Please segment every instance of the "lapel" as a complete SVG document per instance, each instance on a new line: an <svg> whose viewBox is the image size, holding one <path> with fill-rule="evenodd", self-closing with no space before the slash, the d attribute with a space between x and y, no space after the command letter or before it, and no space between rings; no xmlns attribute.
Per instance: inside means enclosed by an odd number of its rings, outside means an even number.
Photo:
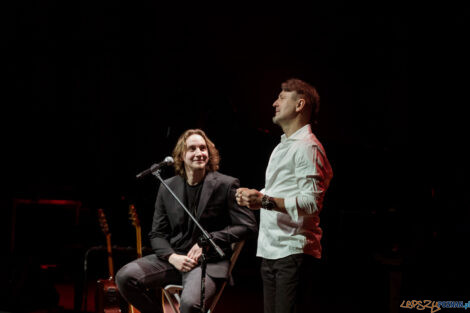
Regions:
<svg viewBox="0 0 470 313"><path fill-rule="evenodd" d="M184 178L180 176L176 176L176 180L174 186L170 186L175 194L181 202L185 203L185 187L184 189L185 184L185 180ZM173 208L178 208L178 211L181 211L182 214L186 214L184 210L176 199L174 199L172 195L168 195L172 198Z"/></svg>
<svg viewBox="0 0 470 313"><path fill-rule="evenodd" d="M213 172L209 172L205 178L202 189L200 199L197 210L197 218L199 221L199 219L207 204L216 186L217 180L216 176Z"/></svg>

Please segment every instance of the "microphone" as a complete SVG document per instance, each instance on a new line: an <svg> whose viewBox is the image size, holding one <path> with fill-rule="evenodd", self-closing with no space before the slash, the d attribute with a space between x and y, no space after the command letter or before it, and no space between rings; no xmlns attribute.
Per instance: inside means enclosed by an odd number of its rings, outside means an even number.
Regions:
<svg viewBox="0 0 470 313"><path fill-rule="evenodd" d="M145 176L149 174L152 174L161 168L161 167L166 166L172 165L174 164L174 160L171 156L167 156L163 161L157 164L153 164L149 169L147 169L136 175L136 178L140 178Z"/></svg>

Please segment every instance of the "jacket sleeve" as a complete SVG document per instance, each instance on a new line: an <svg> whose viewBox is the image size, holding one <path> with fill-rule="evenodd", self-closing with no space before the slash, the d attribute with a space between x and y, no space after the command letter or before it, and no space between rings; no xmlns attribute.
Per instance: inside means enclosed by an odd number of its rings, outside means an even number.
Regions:
<svg viewBox="0 0 470 313"><path fill-rule="evenodd" d="M236 202L235 194L238 187L239 189L239 183L238 179L233 179L228 188L227 187L226 204L231 224L220 230L212 232L211 234L215 243L227 246L229 244L240 241L256 234L257 232L257 223L254 215L252 211L245 207L240 207Z"/></svg>
<svg viewBox="0 0 470 313"><path fill-rule="evenodd" d="M170 229L170 224L167 213L164 201L164 191L161 184L160 186L155 205L155 209L153 217L152 228L149 234L150 241L152 249L158 257L165 257L175 252L169 243Z"/></svg>

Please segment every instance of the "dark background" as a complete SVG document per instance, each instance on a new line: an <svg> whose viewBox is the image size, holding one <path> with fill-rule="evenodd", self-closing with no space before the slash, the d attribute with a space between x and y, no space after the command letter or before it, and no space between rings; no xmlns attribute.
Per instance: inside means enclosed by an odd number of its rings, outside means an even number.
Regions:
<svg viewBox="0 0 470 313"><path fill-rule="evenodd" d="M18 293L3 293L0 310L12 311L29 284L48 286L48 282L69 282L81 289L84 255L88 248L106 244L95 214L102 207L107 215L114 246L125 247L135 246L135 231L127 216L128 204L135 203L142 225L146 245L158 182L153 176L137 181L134 175L170 155L178 136L188 128L203 128L221 152L221 172L240 178L241 185L262 189L268 157L283 132L271 122L274 102L282 81L295 76L316 86L321 97L321 111L314 132L323 144L335 172L322 215L324 258L319 279L319 307L331 312L348 311L395 312L402 300L463 300L469 293L466 252L469 224L468 201L464 195L464 156L457 147L464 140L450 104L456 104L463 92L456 91L465 84L451 76L440 75L439 83L430 83L426 94L410 101L409 93L421 90L410 78L410 64L433 63L422 74L450 73L453 66L468 66L447 55L450 48L459 58L465 55L463 43L452 43L463 34L464 15L447 16L454 27L411 27L418 20L403 7L388 4L363 6L338 2L323 6L291 7L278 14L201 14L178 7L163 8L149 2L125 5L117 2L18 2L7 14L4 66L4 111L2 115L3 175L4 185L1 200L1 224L2 252L7 256L2 263L3 287ZM236 269L241 287L260 291L255 239L246 245ZM81 202L77 220L72 207L51 205L14 205L14 199L67 199ZM97 252L88 262L91 277L106 277L106 259ZM116 252L116 268L134 257L127 252ZM423 56L417 46L416 34L430 49ZM444 101L437 111L427 101L428 97ZM439 65L433 60L443 51L446 65ZM446 95L439 91L446 87L454 90ZM254 297L252 305L258 307L261 299ZM173 171L165 170L162 176L169 177ZM38 271L38 265L53 264Z"/></svg>

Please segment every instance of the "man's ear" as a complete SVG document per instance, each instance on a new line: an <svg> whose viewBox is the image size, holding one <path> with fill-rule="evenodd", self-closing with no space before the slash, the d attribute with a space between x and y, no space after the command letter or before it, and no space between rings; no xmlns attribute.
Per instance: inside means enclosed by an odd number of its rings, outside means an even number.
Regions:
<svg viewBox="0 0 470 313"><path fill-rule="evenodd" d="M306 104L305 99L301 98L297 100L296 107L296 112L299 112L304 109L305 105Z"/></svg>

